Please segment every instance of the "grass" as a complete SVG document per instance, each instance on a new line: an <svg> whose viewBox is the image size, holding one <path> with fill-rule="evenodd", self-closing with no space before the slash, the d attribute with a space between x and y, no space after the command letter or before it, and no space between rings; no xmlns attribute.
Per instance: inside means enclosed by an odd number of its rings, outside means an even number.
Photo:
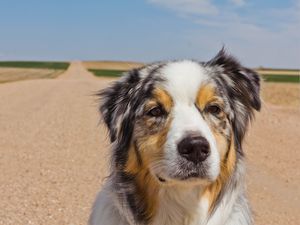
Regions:
<svg viewBox="0 0 300 225"><path fill-rule="evenodd" d="M292 83L300 83L300 78L299 76L291 75L278 75L269 74L265 75L261 75L264 81L265 80L267 82L275 82ZM121 76L123 72L127 72L123 70L113 70L95 69L89 69L89 71L93 73L95 76L104 77L117 77Z"/></svg>
<svg viewBox="0 0 300 225"><path fill-rule="evenodd" d="M123 70L112 70L96 69L89 69L89 71L93 73L95 76L104 77L102 76L111 77L119 77L121 76L123 72L127 72Z"/></svg>
<svg viewBox="0 0 300 225"><path fill-rule="evenodd" d="M50 69L65 70L69 67L70 63L66 62L48 62L30 61L0 61L0 67L4 67L19 68L27 68L46 69Z"/></svg>
<svg viewBox="0 0 300 225"><path fill-rule="evenodd" d="M279 75L265 74L267 75L262 75L263 79L267 82L275 82L292 83L300 83L300 76L290 75Z"/></svg>
<svg viewBox="0 0 300 225"><path fill-rule="evenodd" d="M258 67L260 68L256 68L256 70L265 71L282 71L295 72L299 72L299 69L292 69L278 68L272 68Z"/></svg>

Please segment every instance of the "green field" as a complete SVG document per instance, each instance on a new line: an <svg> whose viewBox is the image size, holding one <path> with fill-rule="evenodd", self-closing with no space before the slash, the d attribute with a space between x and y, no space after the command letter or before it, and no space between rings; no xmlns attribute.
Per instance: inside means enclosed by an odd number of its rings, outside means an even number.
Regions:
<svg viewBox="0 0 300 225"><path fill-rule="evenodd" d="M286 75L282 74L282 75L264 74L266 75L261 75L263 80L267 82L276 82L293 83L300 83L300 77L295 75ZM116 70L112 70L94 69L89 69L89 71L93 73L95 75L101 77L117 77L121 76L123 72L127 72L126 71Z"/></svg>
<svg viewBox="0 0 300 225"><path fill-rule="evenodd" d="M276 82L293 83L299 83L300 81L300 76L290 75L280 75L264 74L266 75L262 75L263 80L267 82Z"/></svg>
<svg viewBox="0 0 300 225"><path fill-rule="evenodd" d="M126 71L120 70L111 70L95 69L89 69L89 71L93 73L96 77L97 76L103 77L101 76L108 77L117 77L121 76L123 72L127 72Z"/></svg>
<svg viewBox="0 0 300 225"><path fill-rule="evenodd" d="M66 62L48 62L30 61L0 61L0 67L20 68L27 68L46 69L50 69L65 70L69 67L70 63Z"/></svg>

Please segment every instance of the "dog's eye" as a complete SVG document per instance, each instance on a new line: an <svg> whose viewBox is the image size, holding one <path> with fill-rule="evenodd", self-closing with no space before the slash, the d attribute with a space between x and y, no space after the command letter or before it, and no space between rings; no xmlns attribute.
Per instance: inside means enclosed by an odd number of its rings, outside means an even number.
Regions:
<svg viewBox="0 0 300 225"><path fill-rule="evenodd" d="M157 106L151 109L147 112L147 115L153 117L159 117L163 115L164 115L164 110L159 106Z"/></svg>
<svg viewBox="0 0 300 225"><path fill-rule="evenodd" d="M206 107L206 112L214 115L219 115L221 113L221 109L220 106L216 105L210 105Z"/></svg>

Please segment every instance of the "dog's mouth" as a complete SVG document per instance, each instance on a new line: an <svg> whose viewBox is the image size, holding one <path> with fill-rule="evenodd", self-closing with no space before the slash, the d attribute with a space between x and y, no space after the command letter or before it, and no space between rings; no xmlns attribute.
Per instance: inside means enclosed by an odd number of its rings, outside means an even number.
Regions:
<svg viewBox="0 0 300 225"><path fill-rule="evenodd" d="M210 175L210 170L209 165L208 167L206 163L197 164L196 166L194 163L188 163L184 162L186 163L178 163L178 166L170 168L170 167L164 168L166 169L156 171L152 171L157 181L162 184L170 184L176 182L183 182L190 183L190 182L194 183L211 182L215 180L215 177Z"/></svg>
<svg viewBox="0 0 300 225"><path fill-rule="evenodd" d="M190 173L188 173L184 175L182 174L174 176L173 176L170 178L169 179L157 174L156 175L157 180L161 183L166 183L170 180L184 181L188 182L191 181L208 180L206 176L202 173L194 172Z"/></svg>
<svg viewBox="0 0 300 225"><path fill-rule="evenodd" d="M182 176L178 179L185 181L184 180L199 178L197 179L203 179L204 177L205 176L201 173L198 173L195 172L188 174L186 176Z"/></svg>

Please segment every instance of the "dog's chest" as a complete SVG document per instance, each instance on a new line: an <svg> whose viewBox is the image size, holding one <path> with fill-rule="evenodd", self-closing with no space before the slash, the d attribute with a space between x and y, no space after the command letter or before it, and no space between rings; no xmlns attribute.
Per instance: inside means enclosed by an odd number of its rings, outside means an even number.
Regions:
<svg viewBox="0 0 300 225"><path fill-rule="evenodd" d="M151 225L162 225L160 224L169 225L202 225L206 224L207 217L208 213L208 202L205 198L199 199L199 190L195 189L196 190L192 190L185 192L187 193L178 192L175 190L166 190L161 193L160 197L161 197L159 206L157 212Z"/></svg>
<svg viewBox="0 0 300 225"><path fill-rule="evenodd" d="M232 214L232 210L236 199L236 195L225 195L221 202L216 207L212 215L210 215L209 210L209 201L206 197L199 198L199 190L194 190L187 194L181 194L174 192L168 192L163 194L165 195L161 199L157 213L151 225L162 225L160 224L169 225L214 225L235 224L235 222L243 220L244 215L239 215L239 209L236 213ZM229 222L229 217L231 219Z"/></svg>

